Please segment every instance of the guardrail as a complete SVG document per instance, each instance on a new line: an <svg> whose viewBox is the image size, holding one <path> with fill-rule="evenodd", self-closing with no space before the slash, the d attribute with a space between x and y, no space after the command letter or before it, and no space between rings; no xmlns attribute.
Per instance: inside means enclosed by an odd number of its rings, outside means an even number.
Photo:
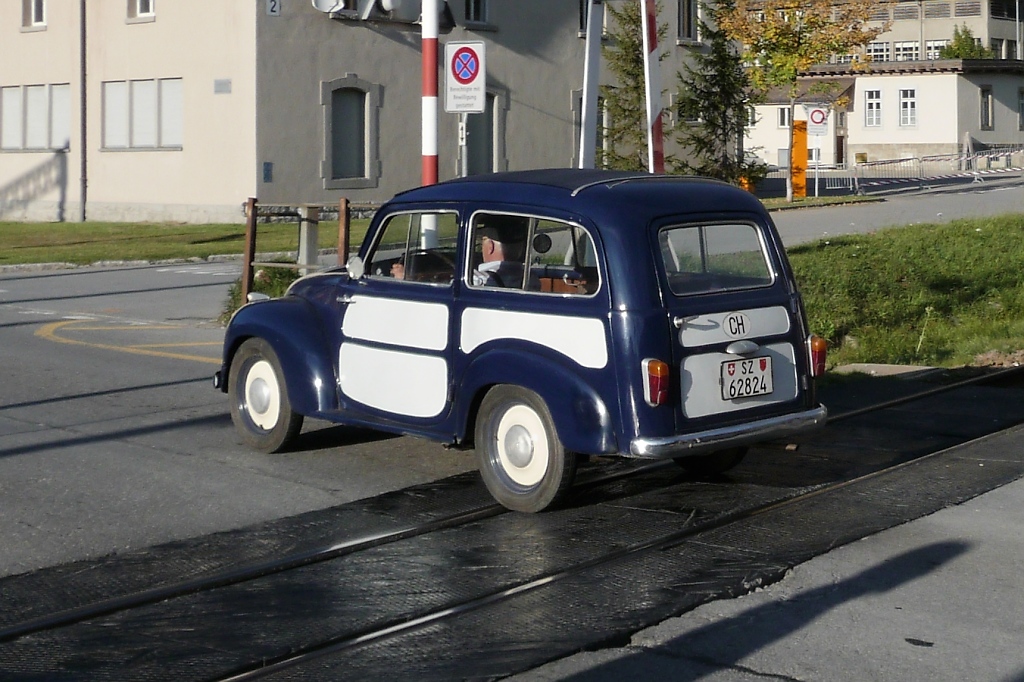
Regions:
<svg viewBox="0 0 1024 682"><path fill-rule="evenodd" d="M338 223L337 261L342 266L348 261L350 249L350 225L353 212L372 215L378 206L371 204L354 204L345 198L340 199L337 205L309 204L260 204L257 198L249 197L245 203L246 229L241 287L241 297L244 302L253 288L254 267L273 267L293 269L304 275L319 268L319 227L322 220L328 220L334 214ZM298 245L296 262L256 262L257 226L261 224L298 224Z"/></svg>
<svg viewBox="0 0 1024 682"><path fill-rule="evenodd" d="M907 158L862 162L849 166L820 166L816 169L812 163L807 166L807 179L809 190L817 177L826 190L846 189L852 193L863 194L873 188L882 188L902 184L969 178L974 182L982 182L986 175L1024 171L1024 145L994 147L972 153L956 153ZM767 177L776 179L785 178L789 168L779 168L770 172Z"/></svg>
<svg viewBox="0 0 1024 682"><path fill-rule="evenodd" d="M1024 170L1024 150L1020 147L996 147L968 154L962 153L924 156L916 158L858 163L853 168L857 179L858 191L862 192L871 187L881 187L910 182L923 182L946 179L971 178L973 182L982 182L985 175Z"/></svg>

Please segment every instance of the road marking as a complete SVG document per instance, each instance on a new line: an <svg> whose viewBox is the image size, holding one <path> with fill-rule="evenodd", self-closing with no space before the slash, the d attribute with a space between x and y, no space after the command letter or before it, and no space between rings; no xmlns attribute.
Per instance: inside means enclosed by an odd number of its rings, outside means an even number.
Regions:
<svg viewBox="0 0 1024 682"><path fill-rule="evenodd" d="M66 319L46 324L35 333L36 337L55 342L126 353L192 361L220 365L221 359L207 356L193 355L156 350L159 347L176 347L210 345L220 345L216 343L194 343L125 345L120 345L90 342L68 338L58 335L62 331L90 331L156 329L174 329L182 327L166 326L143 327L137 326L127 327L123 326L109 327L88 327L76 326L84 320Z"/></svg>

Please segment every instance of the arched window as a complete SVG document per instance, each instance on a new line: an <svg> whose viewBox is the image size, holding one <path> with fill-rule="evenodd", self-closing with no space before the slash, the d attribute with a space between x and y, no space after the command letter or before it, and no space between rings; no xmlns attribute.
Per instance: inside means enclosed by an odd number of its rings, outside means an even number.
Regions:
<svg viewBox="0 0 1024 682"><path fill-rule="evenodd" d="M382 87L362 80L353 74L347 74L344 78L322 83L321 103L324 108L325 133L324 156L321 172L325 189L352 189L377 187L381 173L379 157L378 122Z"/></svg>

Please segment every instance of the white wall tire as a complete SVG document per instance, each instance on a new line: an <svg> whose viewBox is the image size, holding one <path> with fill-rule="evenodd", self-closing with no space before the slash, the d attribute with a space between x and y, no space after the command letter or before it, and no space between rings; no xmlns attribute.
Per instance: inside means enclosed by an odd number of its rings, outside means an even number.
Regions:
<svg viewBox="0 0 1024 682"><path fill-rule="evenodd" d="M475 442L481 476L493 497L504 506L517 511L538 512L548 508L564 497L571 486L576 470L577 455L565 451L558 437L550 412L542 399L532 392L517 386L501 385L493 388L486 394L481 404L476 423Z"/></svg>
<svg viewBox="0 0 1024 682"><path fill-rule="evenodd" d="M282 450L296 438L301 429L303 417L292 410L279 360L270 345L262 339L252 338L245 341L234 355L229 372L229 393L232 420L243 441L252 447L265 452L276 452Z"/></svg>

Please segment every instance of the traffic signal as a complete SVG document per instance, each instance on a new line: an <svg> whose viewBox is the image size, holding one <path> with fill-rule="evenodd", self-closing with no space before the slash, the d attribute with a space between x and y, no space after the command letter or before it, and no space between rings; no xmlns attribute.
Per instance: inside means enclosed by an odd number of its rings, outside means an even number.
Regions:
<svg viewBox="0 0 1024 682"><path fill-rule="evenodd" d="M405 23L419 23L421 12L421 0L311 0L314 7L318 10L336 17L361 20L390 21ZM451 27L454 23L446 1L440 2L441 25Z"/></svg>

